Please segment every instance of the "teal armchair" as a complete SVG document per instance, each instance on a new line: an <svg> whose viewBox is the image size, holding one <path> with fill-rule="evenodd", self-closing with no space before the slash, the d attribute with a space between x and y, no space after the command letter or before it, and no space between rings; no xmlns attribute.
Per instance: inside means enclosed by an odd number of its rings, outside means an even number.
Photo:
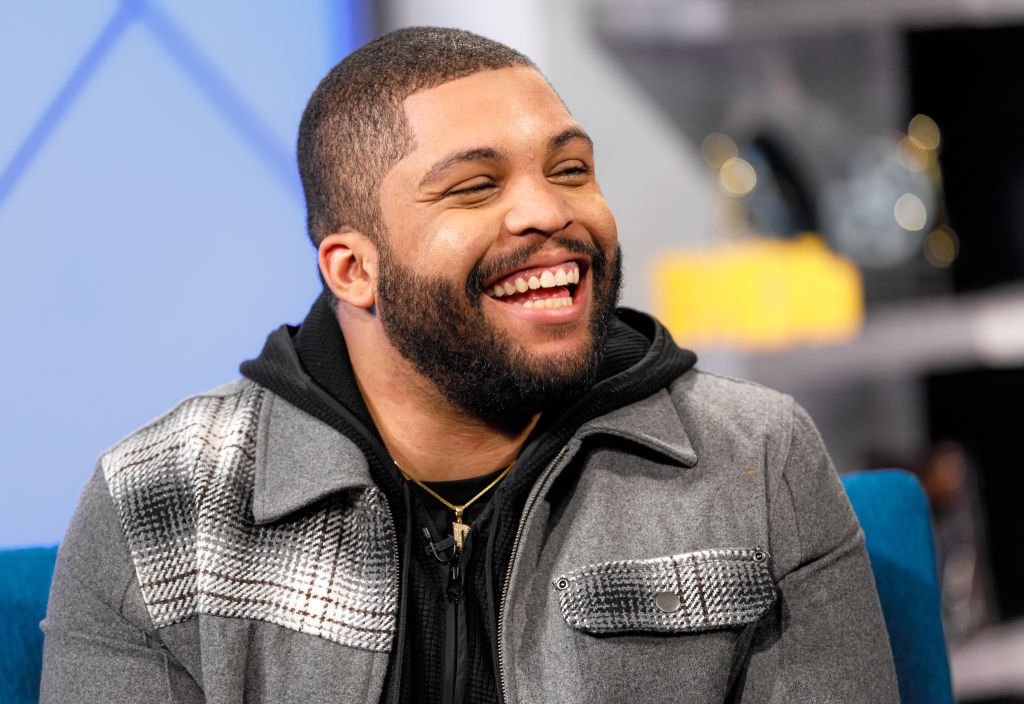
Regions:
<svg viewBox="0 0 1024 704"><path fill-rule="evenodd" d="M44 616L57 550L55 546L0 551L0 701L4 704L34 704L38 701L43 639L39 624Z"/></svg>
<svg viewBox="0 0 1024 704"><path fill-rule="evenodd" d="M867 546L895 661L902 704L950 704L954 701L947 653L941 618L941 604L928 503L921 487L914 475L899 470L877 470L844 475L842 481L866 536Z"/></svg>

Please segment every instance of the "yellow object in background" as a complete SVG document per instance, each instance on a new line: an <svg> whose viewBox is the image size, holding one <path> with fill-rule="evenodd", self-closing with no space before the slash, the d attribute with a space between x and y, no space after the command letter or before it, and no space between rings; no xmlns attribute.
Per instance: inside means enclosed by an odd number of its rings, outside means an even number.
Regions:
<svg viewBox="0 0 1024 704"><path fill-rule="evenodd" d="M855 264L831 251L818 236L807 234L793 240L754 239L705 250L691 250L661 256L653 271L655 310L679 344L692 347L725 346L748 350L776 350L800 345L838 343L854 337L861 329L864 313L862 278Z"/></svg>

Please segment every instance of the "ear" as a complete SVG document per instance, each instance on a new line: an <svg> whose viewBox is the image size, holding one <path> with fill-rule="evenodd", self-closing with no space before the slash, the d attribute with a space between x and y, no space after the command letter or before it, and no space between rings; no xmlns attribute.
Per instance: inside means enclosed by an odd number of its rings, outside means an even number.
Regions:
<svg viewBox="0 0 1024 704"><path fill-rule="evenodd" d="M318 264L324 280L337 299L358 308L369 309L375 304L377 269L377 247L366 235L349 227L340 231L326 236L320 244L318 250Z"/></svg>

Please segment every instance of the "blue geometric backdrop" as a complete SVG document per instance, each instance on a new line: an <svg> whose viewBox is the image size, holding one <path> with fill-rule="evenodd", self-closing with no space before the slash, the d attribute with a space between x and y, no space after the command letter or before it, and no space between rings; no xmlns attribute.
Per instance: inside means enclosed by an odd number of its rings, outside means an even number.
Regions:
<svg viewBox="0 0 1024 704"><path fill-rule="evenodd" d="M257 353L267 333L280 323L299 321L318 290L315 253L305 236L303 204L293 154L298 122L307 97L328 68L368 36L363 1L258 2L193 0L94 0L75 2L33 0L26 3L5 3L0 11L0 226L3 274L0 278L0 362L4 371L0 405L0 547L59 541L98 453L184 396L237 377L238 362Z"/></svg>

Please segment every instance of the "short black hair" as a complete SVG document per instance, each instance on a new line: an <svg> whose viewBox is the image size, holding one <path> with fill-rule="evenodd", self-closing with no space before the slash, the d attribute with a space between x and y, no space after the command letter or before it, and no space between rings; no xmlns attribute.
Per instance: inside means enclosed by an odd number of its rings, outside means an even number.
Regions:
<svg viewBox="0 0 1024 704"><path fill-rule="evenodd" d="M463 30L434 27L410 27L384 34L348 55L325 76L309 99L301 120L297 145L297 159L307 207L307 229L315 247L329 234L349 225L378 240L381 230L378 187L387 172L414 147L404 113L403 101L411 94L481 71L522 66L537 68L529 58L506 45Z"/></svg>

